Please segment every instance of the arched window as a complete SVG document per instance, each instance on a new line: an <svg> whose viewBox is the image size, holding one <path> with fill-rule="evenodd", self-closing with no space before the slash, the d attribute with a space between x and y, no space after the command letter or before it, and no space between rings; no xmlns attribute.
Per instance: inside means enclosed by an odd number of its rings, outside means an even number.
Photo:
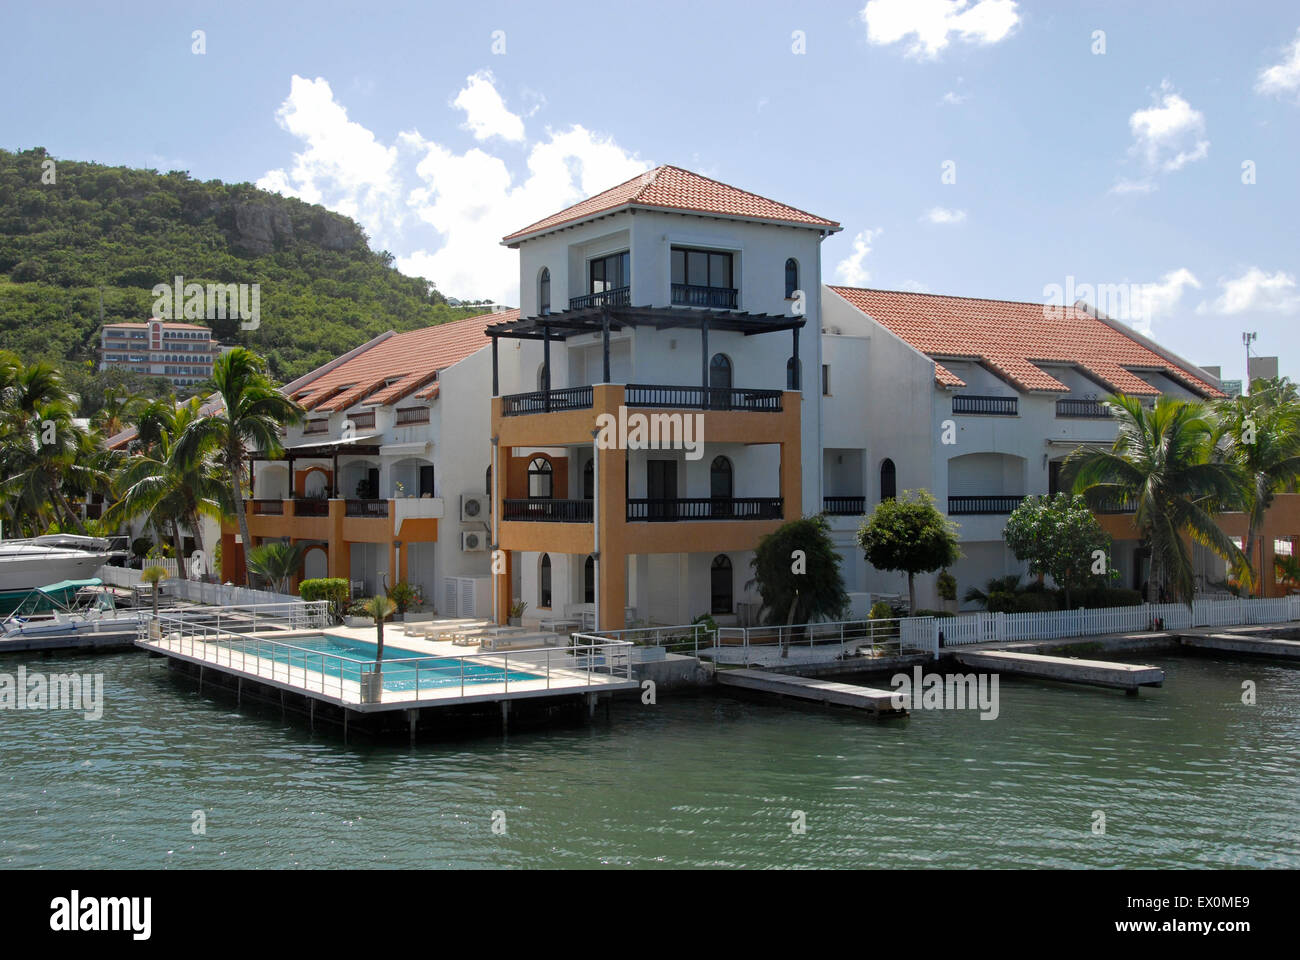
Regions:
<svg viewBox="0 0 1300 960"><path fill-rule="evenodd" d="M552 604L552 589L551 562L549 554L543 553L539 562L539 606L543 608L550 608Z"/></svg>
<svg viewBox="0 0 1300 960"><path fill-rule="evenodd" d="M727 517L731 515L734 490L732 462L725 456L716 456L710 465L710 515L716 517Z"/></svg>
<svg viewBox="0 0 1300 960"><path fill-rule="evenodd" d="M893 460L886 457L881 464L880 471L880 497L882 501L896 498L897 491L896 470Z"/></svg>
<svg viewBox="0 0 1300 960"><path fill-rule="evenodd" d="M553 474L551 462L543 457L537 457L530 462L528 470L528 487L530 499L549 499L553 497Z"/></svg>
<svg viewBox="0 0 1300 960"><path fill-rule="evenodd" d="M718 353L711 358L709 369L709 381L710 387L728 389L732 386L732 365L730 360L726 355Z"/></svg>
<svg viewBox="0 0 1300 960"><path fill-rule="evenodd" d="M720 554L713 559L711 567L711 601L710 612L714 614L729 614L733 612L733 596L734 580L731 559L726 554Z"/></svg>
<svg viewBox="0 0 1300 960"><path fill-rule="evenodd" d="M785 263L785 295L786 299L793 299L798 286L798 262L793 258L789 258Z"/></svg>
<svg viewBox="0 0 1300 960"><path fill-rule="evenodd" d="M538 310L539 314L544 316L550 314L551 292L550 294L551 281L548 267L543 269L539 278L538 299Z"/></svg>
<svg viewBox="0 0 1300 960"><path fill-rule="evenodd" d="M585 465L583 471L583 498L589 500L593 499L594 495L594 460L588 460Z"/></svg>
<svg viewBox="0 0 1300 960"><path fill-rule="evenodd" d="M584 603L595 603L595 563L593 555L588 555L585 561L584 568Z"/></svg>
<svg viewBox="0 0 1300 960"><path fill-rule="evenodd" d="M801 373L802 363L791 356L787 361L786 369L787 377L787 390L801 390L801 382L802 378Z"/></svg>

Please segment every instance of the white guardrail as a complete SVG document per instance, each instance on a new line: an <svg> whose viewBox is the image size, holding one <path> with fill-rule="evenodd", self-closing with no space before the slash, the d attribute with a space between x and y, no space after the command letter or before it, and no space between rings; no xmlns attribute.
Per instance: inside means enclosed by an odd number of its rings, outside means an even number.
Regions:
<svg viewBox="0 0 1300 960"><path fill-rule="evenodd" d="M575 689L615 680L632 680L631 642L574 634L570 646L444 656L383 658L381 670L379 661L313 649L293 641L254 635L254 614L258 625L300 626L301 617L288 610L267 610L260 606L224 608L220 611L202 611L203 615L161 615L140 627L139 640L151 646L232 670L354 703L376 703L395 699L403 701L446 695L448 688L463 696L481 684L501 684L507 694L513 685L532 684L531 689ZM328 603L297 604L313 608L308 616L314 628L326 625Z"/></svg>
<svg viewBox="0 0 1300 960"><path fill-rule="evenodd" d="M862 656L883 657L923 651L937 657L940 647L989 642L1048 640L1145 631L1156 628L1177 629L1292 622L1300 619L1300 594L1281 598L1229 599L1201 599L1190 608L1184 604L1145 604L1133 606L1008 614L983 612L952 616L827 622L786 626L722 627L717 632L715 653L706 650L704 656L721 658L728 647L740 648L745 665L750 663L752 647L802 649L825 654L825 660ZM633 635L639 631L616 631L621 635Z"/></svg>
<svg viewBox="0 0 1300 960"><path fill-rule="evenodd" d="M161 582L161 594L192 602L221 606L300 602L300 598L294 596L233 585L210 583L178 578L175 573L175 560L167 560L157 563L170 571L170 576ZM132 588L143 584L140 569L104 565L95 574L107 585L127 588Z"/></svg>

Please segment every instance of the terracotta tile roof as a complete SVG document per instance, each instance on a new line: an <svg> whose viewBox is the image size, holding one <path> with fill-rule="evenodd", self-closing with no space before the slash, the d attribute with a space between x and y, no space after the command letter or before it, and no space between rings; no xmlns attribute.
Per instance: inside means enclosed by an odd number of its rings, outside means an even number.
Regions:
<svg viewBox="0 0 1300 960"><path fill-rule="evenodd" d="M1113 391L1153 397L1160 392L1131 371L1159 371L1203 396L1218 397L1224 394L1186 368L1076 306L1048 309L1041 303L1001 301L905 292L830 286L831 290L896 334L914 348L934 358L957 358L974 360L1025 391L1069 392L1065 385L1039 366L1038 361L1074 365ZM964 382L936 361L936 380L943 386L965 386Z"/></svg>
<svg viewBox="0 0 1300 960"><path fill-rule="evenodd" d="M506 236L501 242L508 244L528 236L628 207L644 207L765 220L837 230L841 224L676 167L665 165L653 169Z"/></svg>
<svg viewBox="0 0 1300 960"><path fill-rule="evenodd" d="M486 326L518 320L518 309L495 314L485 314L394 335L308 383L295 393L295 398L307 408L322 411L343 410L363 400L369 404L390 404L416 390L422 389L419 396L436 396L436 391L429 391L429 383L438 371L464 359L491 342L485 332Z"/></svg>
<svg viewBox="0 0 1300 960"><path fill-rule="evenodd" d="M210 331L209 327L195 324L167 321L160 321L165 329L180 329ZM121 328L144 329L148 327L150 323L142 322L109 322L104 324L105 330L110 328L117 329Z"/></svg>

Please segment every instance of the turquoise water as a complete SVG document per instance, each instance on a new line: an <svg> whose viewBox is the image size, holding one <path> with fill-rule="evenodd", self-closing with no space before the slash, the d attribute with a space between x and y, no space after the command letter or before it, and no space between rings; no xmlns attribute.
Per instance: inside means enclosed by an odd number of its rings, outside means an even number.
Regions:
<svg viewBox="0 0 1300 960"><path fill-rule="evenodd" d="M420 689L474 684L537 679L545 675L497 667L493 664L437 657L384 644L383 688L390 691L412 691L418 683ZM244 644L237 641L222 641L220 645L236 650L247 647L248 652L279 663L323 673L328 676L360 683L363 662L374 662L376 649L375 644L344 637L325 634L314 638L296 638L284 645ZM388 664L390 660L403 662Z"/></svg>
<svg viewBox="0 0 1300 960"><path fill-rule="evenodd" d="M661 692L656 707L634 701L615 704L609 721L504 736L496 732L439 743L350 745L269 711L205 696L143 655L125 652L96 658L0 658L0 670L103 671L107 704L102 721L86 721L80 714L1 711L0 866L13 867L868 867L1300 867L1300 669L1267 663L1159 655L1168 682L1133 699L1113 691L1003 679L999 719L982 722L974 712L916 712L909 720L875 722L850 713L707 694L683 697ZM1257 705L1240 703L1245 679L1257 685ZM790 831L794 811L804 812L806 833ZM206 816L206 834L192 834L195 810ZM1106 834L1091 832L1097 810L1106 814ZM491 829L498 810L506 832Z"/></svg>

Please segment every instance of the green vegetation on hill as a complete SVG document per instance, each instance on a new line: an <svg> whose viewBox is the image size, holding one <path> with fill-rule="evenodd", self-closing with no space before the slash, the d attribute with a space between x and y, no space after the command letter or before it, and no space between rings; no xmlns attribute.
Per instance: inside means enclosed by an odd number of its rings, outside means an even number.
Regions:
<svg viewBox="0 0 1300 960"><path fill-rule="evenodd" d="M483 311L450 306L429 280L404 276L393 268L391 253L370 251L366 235L354 221L318 206L263 191L252 185L193 180L184 172L165 173L57 159L50 184L43 147L15 153L0 150L0 344L30 362L41 358L62 365L97 360L101 310L104 321L143 321L151 315L153 286L183 276L186 283L260 284L260 327L241 331L238 318L204 320L221 343L247 346L265 357L273 378L290 380L387 330L403 331L445 322Z"/></svg>

